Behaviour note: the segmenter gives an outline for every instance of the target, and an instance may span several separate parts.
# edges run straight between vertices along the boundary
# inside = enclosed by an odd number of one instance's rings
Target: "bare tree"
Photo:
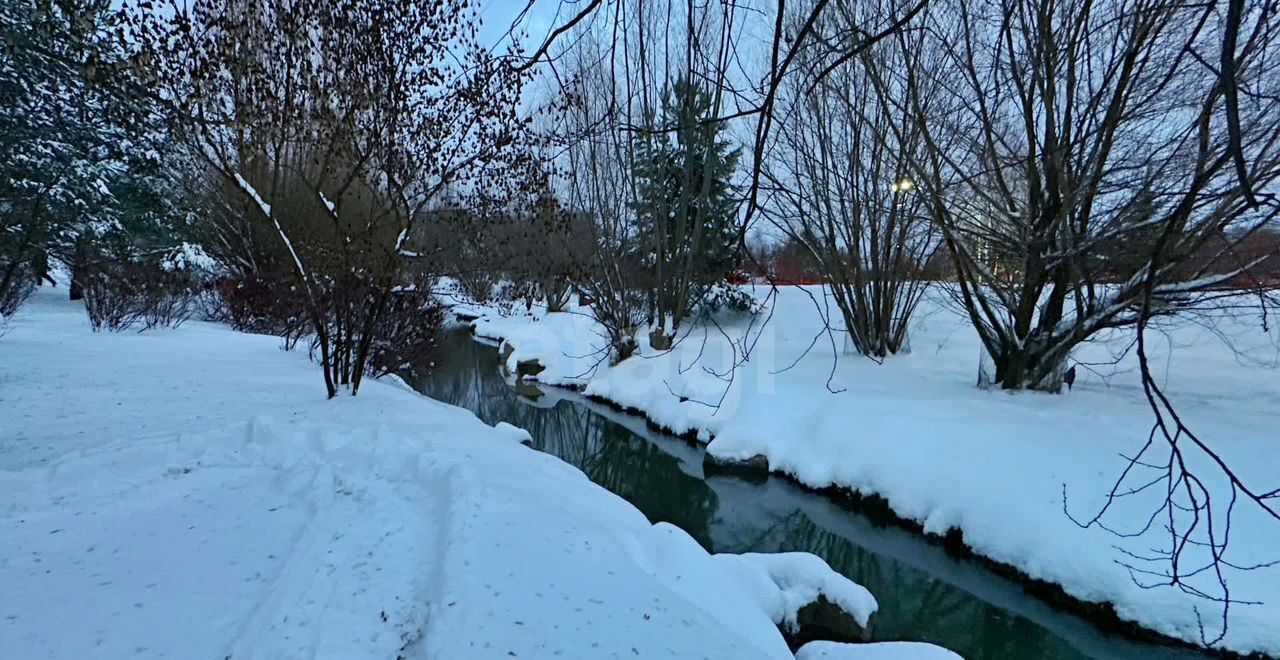
[[[139,42],[151,44],[160,87],[192,151],[251,204],[251,213],[273,231],[288,254],[292,275],[305,302],[330,398],[344,385],[356,392],[368,365],[369,351],[400,276],[404,245],[414,222],[445,187],[457,179],[478,186],[485,168],[501,161],[519,123],[515,110],[522,78],[503,61],[478,46],[474,38],[478,18],[466,0],[421,5],[383,0],[271,0],[264,3],[233,0],[208,0],[192,3],[174,2],[164,12],[138,11]]]
[[[866,3],[836,2],[814,28],[819,37],[799,56],[794,76],[783,84],[783,106],[789,120],[777,130],[777,145],[766,168],[770,197],[764,211],[792,240],[804,246],[818,266],[840,310],[852,346],[860,354],[879,359],[907,348],[909,318],[919,303],[928,283],[921,275],[939,240],[909,175],[906,154],[923,150],[921,135],[911,118],[880,98],[865,74],[866,68],[887,69],[902,57],[898,49],[913,41],[884,43],[858,57],[861,66],[845,66],[824,74],[832,60],[842,55],[828,46],[848,26],[872,22],[865,14],[883,11]]]
[[[1201,643],[1212,646],[1227,637],[1232,606],[1251,603],[1232,594],[1231,577],[1280,564],[1280,560],[1243,562],[1231,551],[1231,538],[1239,536],[1239,512],[1255,513],[1261,521],[1280,524],[1280,487],[1242,475],[1237,464],[1211,440],[1196,432],[1174,405],[1175,397],[1162,386],[1151,365],[1146,336],[1153,319],[1167,309],[1159,294],[1168,260],[1182,256],[1174,249],[1181,238],[1179,225],[1161,224],[1150,236],[1142,252],[1150,262],[1141,271],[1136,347],[1143,391],[1154,418],[1150,433],[1138,451],[1130,453],[1103,505],[1087,519],[1071,518],[1084,527],[1100,527],[1120,537],[1143,536],[1154,530],[1166,540],[1141,553],[1126,552],[1121,562],[1142,588],[1171,587],[1220,606],[1217,624],[1206,622],[1197,611]],[[1259,54],[1274,50],[1274,6],[1230,0],[1223,11],[1205,17],[1212,30],[1188,47],[1189,54],[1215,81],[1198,116],[1202,132],[1201,154],[1208,150],[1206,143],[1226,142],[1214,158],[1228,158],[1246,208],[1263,215],[1275,212],[1274,183],[1257,174],[1266,170],[1272,152],[1257,145],[1257,126],[1250,127],[1249,119],[1267,110],[1274,124],[1277,77],[1255,61]],[[1220,234],[1198,245],[1200,255],[1187,258],[1180,268],[1208,273],[1217,282],[1225,274],[1237,290],[1219,294],[1218,307],[1227,314],[1241,306],[1255,307],[1264,331],[1269,330],[1269,310],[1275,309],[1277,246],[1274,222],[1250,231]],[[1111,513],[1122,500],[1155,495],[1142,525],[1119,527]]]
[[[562,312],[569,303],[574,283],[582,281],[586,264],[592,259],[594,249],[589,216],[564,205],[546,177],[539,177],[541,183],[534,183],[530,208],[517,219],[510,243],[512,252],[507,260],[514,277],[529,282],[528,292],[534,298],[541,299],[549,312]]]
[[[606,349],[599,357],[617,362],[629,358],[638,347],[634,336],[645,319],[647,309],[644,288],[646,276],[637,244],[638,238],[634,218],[633,143],[623,129],[630,108],[618,102],[619,91],[608,63],[615,62],[620,43],[607,46],[585,34],[580,40],[573,56],[573,76],[566,88],[561,125],[556,129],[565,147],[567,166],[563,173],[566,209],[584,217],[594,251],[582,266],[582,275],[575,285],[592,303],[589,311],[605,331]]]
[[[775,4],[765,49],[766,61],[762,71],[755,59],[746,67],[739,46],[747,27],[770,17],[765,7],[749,7],[733,1],[657,5],[629,0],[594,0],[554,29],[522,66],[528,68],[545,62],[559,81],[559,68],[567,53],[578,53],[584,43],[595,48],[593,68],[609,71],[608,83],[598,88],[610,113],[596,116],[598,122],[612,117],[630,132],[633,145],[663,140],[674,128],[643,121],[646,116],[654,117],[662,92],[674,78],[694,80],[712,96],[712,110],[692,124],[682,121],[681,129],[715,135],[723,125],[739,120],[755,122],[746,194],[739,201],[736,243],[741,246],[759,210],[762,168],[774,123],[777,94],[799,52],[813,37],[813,26],[829,6],[829,0],[816,0],[803,6],[806,16],[797,29],[786,29],[787,2]],[[666,225],[652,236],[689,236],[692,241],[678,241],[679,250],[664,249],[661,241],[650,241],[651,262],[650,303],[651,345],[660,349],[671,345],[683,316],[700,303],[697,292],[707,290],[691,274],[705,237],[693,235],[701,230],[698,207],[685,197],[707,194],[703,188],[714,180],[703,170],[716,159],[707,157],[707,149],[718,141],[704,138],[703,147],[681,159],[681,194],[666,203],[676,212],[651,214],[663,216],[655,225]],[[827,69],[837,68],[872,45],[902,29],[923,10],[929,0],[919,0],[895,13],[852,25],[827,46],[835,53]],[[619,150],[635,168],[636,151]],[[571,45],[556,53],[555,46],[566,41]],[[512,26],[513,31],[525,15],[523,11]],[[690,242],[696,245],[691,251],[682,248]],[[632,198],[639,200],[632,185]]]
[[[482,304],[492,302],[499,282],[504,273],[503,258],[498,248],[506,233],[501,225],[509,221],[507,213],[486,213],[477,208],[463,206],[461,200],[451,196],[442,200],[439,207],[422,211],[422,217],[414,223],[414,230],[407,240],[405,252],[410,255],[410,270],[421,276],[444,276],[452,279],[460,290],[470,301]]]
[[[1075,2],[990,0],[934,4],[924,25],[930,35],[900,68],[868,69],[881,94],[890,99],[897,84],[909,90],[900,110],[912,116],[923,137],[924,153],[909,160],[911,177],[925,199],[956,266],[956,299],[977,330],[993,369],[982,368],[979,381],[1007,388],[1059,391],[1069,351],[1102,329],[1136,324],[1147,282],[1162,314],[1194,304],[1197,296],[1251,268],[1251,263],[1221,274],[1184,266],[1209,241],[1227,237],[1226,249],[1272,222],[1280,208],[1271,194],[1258,195],[1259,204],[1251,203],[1248,191],[1270,191],[1280,171],[1275,76],[1265,64],[1275,36],[1261,4],[1236,56],[1236,75],[1248,82],[1250,92],[1239,99],[1240,144],[1252,164],[1242,174],[1233,167],[1233,141],[1221,112],[1225,91],[1200,53],[1220,38],[1222,17],[1216,6],[1157,1]],[[1131,276],[1113,282],[1099,257],[1129,243],[1150,244],[1152,235],[1167,235],[1157,258],[1151,251]],[[952,97],[940,102],[928,92],[939,78]]]
[[[944,245],[949,267],[930,267],[956,281],[948,290],[976,328],[985,352],[979,381],[1009,389],[1059,390],[1071,349],[1107,328],[1136,328],[1145,392],[1156,420],[1147,443],[1130,460],[1103,510],[1082,525],[1100,524],[1115,499],[1156,489],[1165,494],[1147,522],[1169,533],[1168,547],[1125,560],[1143,586],[1171,585],[1222,603],[1224,627],[1231,602],[1224,569],[1238,570],[1225,553],[1236,505],[1252,503],[1268,518],[1279,519],[1280,488],[1247,482],[1179,416],[1149,368],[1143,335],[1153,316],[1222,305],[1224,285],[1243,283],[1260,295],[1277,280],[1257,270],[1274,262],[1275,250],[1255,250],[1256,237],[1274,225],[1277,211],[1277,75],[1274,71],[1276,5],[1259,0],[1180,4],[1163,0],[944,0],[886,3],[876,14],[834,24],[821,20],[833,9],[866,4],[815,0],[803,6],[803,21],[785,22],[787,3],[777,2],[769,64],[752,94],[733,95],[740,107],[706,121],[756,118],[744,228],[764,203],[773,203],[778,181],[763,175],[775,122],[788,109],[787,78],[799,66],[817,95],[824,80],[857,66],[854,78],[869,83],[877,106],[893,109],[902,121],[883,123],[875,140],[888,145],[917,145],[898,154],[906,176],[893,176],[904,202],[925,209]],[[591,0],[549,36],[527,64],[556,60],[551,45],[611,17],[614,40],[633,39],[624,0]],[[815,74],[802,68],[810,45],[829,55]],[[1204,465],[1225,475],[1226,490],[1210,489]],[[862,54],[889,43],[894,56],[884,60]],[[631,88],[607,89],[606,97],[638,98]],[[1202,589],[1203,576],[1222,581],[1217,595]]]

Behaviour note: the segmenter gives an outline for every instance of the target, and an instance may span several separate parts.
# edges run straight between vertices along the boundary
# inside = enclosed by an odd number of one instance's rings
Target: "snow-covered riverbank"
[[[979,358],[978,343],[966,320],[932,297],[915,318],[912,353],[879,364],[842,353],[822,331],[825,324],[841,326],[834,305],[822,312],[822,289],[789,287],[781,289],[766,323],[741,319],[693,327],[669,354],[647,350],[613,368],[603,361],[603,335],[583,308],[557,314],[510,315],[472,307],[476,334],[508,343],[509,367],[535,359],[545,368],[536,378],[547,383],[573,386],[625,408],[641,411],[658,425],[708,441],[710,455],[734,461],[764,455],[770,467],[815,488],[835,486],[884,497],[895,513],[938,535],[956,529],[976,553],[1063,589],[1080,602],[1111,603],[1120,618],[1192,644],[1218,634],[1220,606],[1168,587],[1144,588],[1121,563],[1129,559],[1118,548],[1145,555],[1168,546],[1169,538],[1158,525],[1137,538],[1120,538],[1099,528],[1081,529],[1063,510],[1085,520],[1095,512],[1130,455],[1147,439],[1152,417],[1141,394],[1129,338],[1118,333],[1081,349],[1075,390],[1063,396],[979,391],[973,385]],[[1253,485],[1273,488],[1280,479],[1280,452],[1275,452],[1275,429],[1280,427],[1280,379],[1272,366],[1279,355],[1274,332],[1263,333],[1258,317],[1244,312],[1239,318],[1164,325],[1151,334],[1155,361],[1183,417]],[[1280,655],[1280,566],[1252,571],[1227,569],[1232,598],[1263,603],[1232,605],[1229,630],[1219,648]],[[1280,527],[1252,508],[1237,506],[1228,560],[1241,567],[1280,559]],[[1123,501],[1105,521],[1120,532],[1142,528],[1155,491]],[[1212,467],[1196,464],[1212,489],[1224,493]],[[1213,577],[1202,573],[1191,581],[1212,593]]]
[[[559,460],[520,446],[521,431],[486,426],[467,411],[427,399],[392,382],[369,383],[358,397],[325,401],[318,371],[302,355],[280,351],[279,340],[200,323],[141,334],[92,334],[78,305],[65,302],[63,289],[40,290],[0,340],[0,612],[0,649],[14,658],[232,657],[237,658],[792,658],[777,626],[820,593],[864,622],[876,608],[872,596],[809,555],[710,556],[681,530],[666,524],[651,525],[638,511]],[[859,657],[898,657],[901,647],[862,646]]]

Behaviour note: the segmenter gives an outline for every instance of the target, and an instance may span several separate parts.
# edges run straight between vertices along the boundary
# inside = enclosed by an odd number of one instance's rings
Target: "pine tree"
[[[139,189],[157,184],[158,179],[131,176],[132,167],[158,161],[137,69],[121,45],[122,16],[105,0],[65,0],[55,3],[32,0],[12,0],[0,6],[0,98],[7,100],[0,107],[0,299],[12,302],[2,310],[11,313],[34,282],[46,274],[51,257],[70,262],[84,250],[84,242],[115,233],[136,231],[129,220],[155,216],[159,188],[140,196]],[[144,211],[138,206],[148,199],[154,207]]]
[[[738,253],[739,233],[735,191],[731,180],[741,152],[721,137],[725,124],[714,120],[715,110],[711,95],[683,77],[664,91],[660,118],[648,116],[649,131],[637,138],[637,162],[634,173],[638,191],[636,209],[643,260],[651,268],[654,329],[649,340],[653,348],[668,349],[679,325],[712,286],[724,280],[733,268]]]

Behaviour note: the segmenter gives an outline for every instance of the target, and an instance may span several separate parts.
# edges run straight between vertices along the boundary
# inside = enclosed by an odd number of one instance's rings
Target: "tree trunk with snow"
[[[1003,346],[995,356],[983,349],[983,359],[979,369],[978,383],[980,387],[998,387],[1005,390],[1029,390],[1053,393],[1061,392],[1067,361],[1068,353],[1061,351],[1046,351],[1031,347],[1009,345]]]

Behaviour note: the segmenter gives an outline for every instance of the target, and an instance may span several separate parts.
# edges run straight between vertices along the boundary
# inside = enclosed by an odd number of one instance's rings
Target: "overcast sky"
[[[524,52],[529,55],[542,44],[553,29],[566,23],[581,11],[591,0],[533,0],[532,5],[516,26],[515,33],[523,33]],[[507,45],[513,23],[529,4],[529,0],[478,0],[479,13],[483,23],[478,35],[479,41],[493,50],[499,50]],[[739,25],[740,37],[738,47],[743,55],[736,61],[739,66],[757,67],[764,63],[767,53],[754,50],[767,44],[772,24],[771,20],[742,20]],[[534,80],[526,89],[523,101],[526,111],[543,100],[553,82],[549,77],[543,79],[544,67],[538,67]],[[777,11],[771,0],[742,0],[743,17],[768,17],[770,11]],[[732,121],[730,129],[743,144],[749,144],[754,135],[755,119]],[[767,223],[757,221],[750,232],[754,239],[777,240],[776,231]],[[735,85],[746,86],[745,73],[736,69],[729,74],[736,78]],[[605,4],[599,11],[606,16],[611,16],[612,9]],[[730,113],[742,109],[735,105],[724,110]]]
[[[538,47],[557,23],[558,13],[564,16],[560,22],[566,21],[580,10],[582,0],[533,0],[532,6],[517,27],[517,31],[526,32],[524,43],[527,52],[531,52]],[[480,15],[484,23],[479,35],[481,42],[492,47],[504,47],[506,42],[503,38],[522,11],[529,4],[529,0],[479,0]]]

